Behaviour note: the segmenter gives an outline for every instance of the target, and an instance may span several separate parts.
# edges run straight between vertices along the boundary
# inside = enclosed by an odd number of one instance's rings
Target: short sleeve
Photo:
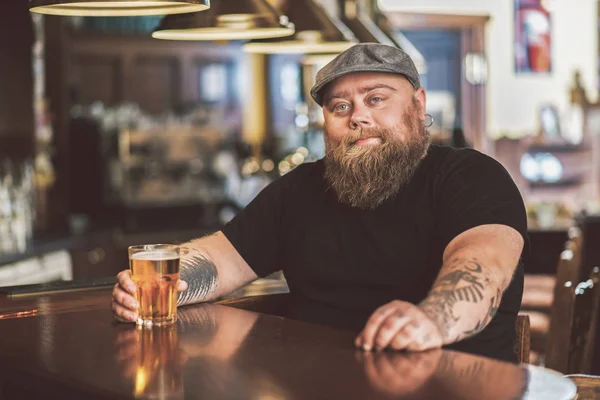
[[[436,187],[437,191],[436,198],[438,205],[437,221],[438,231],[444,248],[454,238],[463,232],[480,225],[493,224],[505,225],[513,228],[521,234],[527,245],[527,221],[526,212],[523,200],[518,188],[505,168],[494,159],[477,151],[469,149],[460,150],[460,155],[443,165]]]
[[[277,251],[280,247],[280,233],[282,213],[285,192],[284,187],[284,178],[280,178],[266,187],[242,210],[229,222],[223,227],[222,232],[232,244],[247,263],[260,278],[280,269]]]

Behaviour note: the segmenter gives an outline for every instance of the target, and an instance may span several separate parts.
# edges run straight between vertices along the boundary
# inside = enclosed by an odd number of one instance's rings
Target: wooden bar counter
[[[576,388],[572,382],[554,372],[535,367],[523,367],[457,352],[440,350],[412,354],[397,352],[367,353],[353,348],[354,333],[248,310],[248,301],[240,309],[235,301],[180,307],[177,323],[167,328],[141,329],[132,324],[115,323],[110,312],[111,289],[106,288],[72,292],[0,299],[0,398],[5,399],[214,399],[466,399],[569,399],[574,397]]]

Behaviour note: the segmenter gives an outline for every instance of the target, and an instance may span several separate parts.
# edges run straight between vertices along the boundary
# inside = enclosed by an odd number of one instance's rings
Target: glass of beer
[[[132,278],[136,285],[137,289],[135,297],[139,304],[137,325],[156,326],[170,325],[176,321],[177,305],[177,295],[176,285],[179,278],[180,254],[180,246],[170,244],[149,244],[149,245],[129,246],[129,261]]]

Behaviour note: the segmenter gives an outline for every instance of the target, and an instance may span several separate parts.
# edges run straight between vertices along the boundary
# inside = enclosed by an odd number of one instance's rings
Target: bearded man
[[[514,362],[515,322],[520,306],[524,275],[520,261],[527,238],[526,213],[520,193],[503,166],[479,151],[430,145],[431,140],[426,128],[426,96],[413,61],[399,48],[370,43],[352,46],[319,71],[311,95],[324,109],[326,156],[317,162],[303,164],[268,186],[220,232],[185,244],[192,250],[182,258],[179,305],[214,300],[275,271],[283,269],[293,300],[292,317],[357,331],[355,345],[367,351],[385,349],[420,351],[443,346]],[[122,321],[136,321],[135,287],[128,270],[120,272],[113,296],[113,316]]]

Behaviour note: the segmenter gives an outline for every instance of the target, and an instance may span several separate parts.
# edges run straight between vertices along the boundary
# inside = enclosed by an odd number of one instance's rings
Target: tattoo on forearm
[[[496,313],[501,297],[500,291],[490,300],[486,300],[485,292],[491,282],[485,275],[481,264],[475,259],[470,260],[456,259],[451,263],[453,267],[458,268],[438,279],[426,300],[418,306],[437,323],[445,339],[449,339],[449,334],[460,318],[454,313],[454,307],[458,302],[479,303],[490,301],[490,307],[484,318],[478,321],[473,329],[461,333],[451,341],[456,341],[462,338],[478,333],[486,326]]]
[[[473,329],[464,332],[465,337],[471,336],[476,334],[482,331],[493,318],[497,313],[502,296],[501,292],[498,288],[496,295],[490,299],[490,305],[487,312],[484,317],[484,318],[478,321]]]
[[[186,291],[179,294],[178,305],[185,305],[210,300],[217,288],[218,280],[218,272],[214,263],[206,258],[197,250],[189,248],[185,254],[182,254],[180,264],[180,279],[186,281],[189,285]]]

